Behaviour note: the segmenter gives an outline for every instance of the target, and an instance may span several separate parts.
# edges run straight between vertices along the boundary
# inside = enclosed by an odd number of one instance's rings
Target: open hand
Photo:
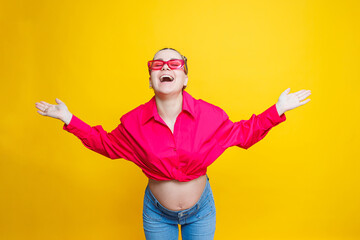
[[[63,103],[60,99],[56,98],[55,100],[57,104],[57,105],[50,104],[44,101],[36,102],[36,108],[37,108],[41,111],[36,111],[40,114],[44,116],[47,116],[62,120],[64,122],[67,124],[70,122],[72,115],[69,111],[67,107],[64,102]]]
[[[281,94],[276,105],[279,115],[279,116],[288,111],[295,108],[305,104],[311,100],[306,98],[311,95],[311,91],[309,90],[300,90],[300,91],[289,94],[290,90],[290,88],[288,88]],[[307,99],[304,101],[302,100]]]

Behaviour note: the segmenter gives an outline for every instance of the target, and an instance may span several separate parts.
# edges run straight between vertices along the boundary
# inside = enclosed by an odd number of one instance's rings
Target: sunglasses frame
[[[154,60],[148,61],[149,74],[152,70],[161,70],[164,65],[167,64],[168,67],[172,70],[180,69],[183,68],[185,64],[185,61],[182,59],[172,59],[167,61],[159,60]],[[170,67],[168,63],[172,61],[175,61],[173,60],[180,61],[181,63],[180,67],[174,68]],[[159,62],[159,61],[163,63],[163,64],[160,69],[152,69],[151,66],[153,62]],[[184,69],[185,74],[186,72],[185,67]]]

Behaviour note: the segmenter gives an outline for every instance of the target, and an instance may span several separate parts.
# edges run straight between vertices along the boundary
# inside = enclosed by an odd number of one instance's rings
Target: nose
[[[169,70],[170,69],[166,63],[165,62],[161,70]]]

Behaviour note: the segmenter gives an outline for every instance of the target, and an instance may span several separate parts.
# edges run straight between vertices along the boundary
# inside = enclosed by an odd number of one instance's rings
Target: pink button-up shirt
[[[242,120],[238,122],[232,122],[224,111],[220,108],[204,101],[195,99],[187,92],[183,90],[183,100],[182,111],[177,117],[173,133],[159,115],[154,97],[148,102],[137,107],[120,118],[121,123],[111,132],[104,131],[101,125],[91,126],[82,121],[74,115],[68,125],[64,124],[63,129],[77,136],[82,142],[84,146],[111,159],[123,158],[133,162],[140,167],[147,177],[157,180],[168,180],[189,181],[207,173],[207,167],[217,159],[228,147],[237,146],[246,149],[265,137],[271,128],[286,120],[285,114],[279,116],[275,104],[259,115],[253,114],[249,120]]]

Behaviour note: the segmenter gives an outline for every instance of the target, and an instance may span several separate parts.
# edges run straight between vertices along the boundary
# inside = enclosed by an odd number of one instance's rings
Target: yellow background
[[[142,224],[142,202],[147,179],[136,165],[122,159],[112,161],[85,148],[77,138],[63,130],[61,121],[42,116],[36,112],[35,103],[42,100],[54,104],[56,96],[64,102],[72,113],[91,125],[101,125],[109,132],[117,126],[122,115],[151,98],[153,93],[148,84],[147,62],[159,48],[174,47],[188,58],[189,72],[188,92],[198,99],[202,99],[223,108],[233,121],[250,118],[251,114],[260,113],[276,102],[281,93],[290,86],[292,92],[304,89],[313,91],[308,104],[286,113],[287,120],[271,130],[265,139],[247,150],[234,147],[229,149],[209,167],[208,171],[217,209],[217,222],[215,239],[305,239],[360,239],[359,112],[359,41],[360,1],[258,1],[100,1],[0,1],[0,78],[1,82],[0,165],[0,239],[144,239]]]

